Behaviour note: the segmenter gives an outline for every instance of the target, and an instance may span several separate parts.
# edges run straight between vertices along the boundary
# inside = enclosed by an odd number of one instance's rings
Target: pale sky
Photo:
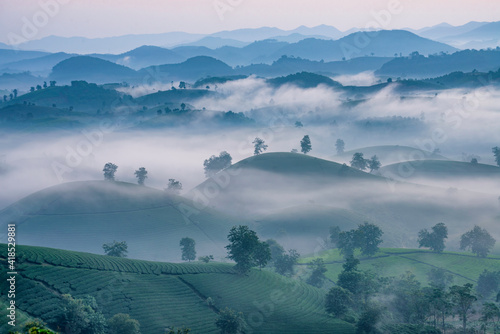
[[[302,25],[313,26],[324,24],[331,25],[343,31],[356,27],[363,27],[376,19],[374,13],[391,12],[390,18],[384,17],[384,28],[390,29],[405,28],[420,28],[446,22],[456,26],[472,21],[500,21],[500,0],[494,0],[0,0],[0,42],[9,43],[9,34],[23,36],[23,30],[29,32],[29,39],[37,39],[51,35],[66,36],[103,37],[129,34],[158,33],[177,31],[196,33],[211,33],[223,30],[269,26],[290,30]],[[35,25],[35,33],[25,27]]]

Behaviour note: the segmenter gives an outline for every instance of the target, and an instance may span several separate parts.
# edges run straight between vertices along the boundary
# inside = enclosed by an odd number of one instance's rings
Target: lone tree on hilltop
[[[114,164],[109,162],[110,163],[106,163],[103,169],[104,175],[104,179],[107,181],[114,181],[115,179],[115,174],[117,170],[118,166]]]
[[[164,190],[170,193],[178,195],[181,192],[182,188],[182,183],[174,179],[169,179],[169,182],[167,188]]]
[[[138,180],[138,184],[140,185],[144,185],[145,180],[148,178],[147,174],[148,174],[147,170],[143,167],[140,167],[139,169],[135,171],[135,175]]]
[[[448,229],[444,223],[439,223],[432,227],[432,232],[430,232],[426,229],[420,230],[418,237],[419,247],[428,247],[432,250],[439,253],[445,249],[444,239],[448,238]]]
[[[195,241],[191,238],[186,237],[181,239],[179,245],[181,246],[182,256],[182,260],[185,261],[189,261],[189,262],[196,259]]]
[[[266,145],[264,140],[258,137],[251,143],[254,144],[254,155],[258,155],[267,150],[268,146],[269,145]]]
[[[204,165],[205,176],[208,178],[214,175],[218,172],[230,166],[231,166],[232,161],[232,157],[231,156],[228,152],[224,151],[220,153],[218,157],[214,155],[213,155],[208,159],[205,160],[203,165]]]
[[[103,249],[106,255],[110,256],[121,257],[126,257],[127,249],[128,247],[126,241],[116,242],[118,241],[113,241],[113,243],[103,244]]]
[[[494,147],[493,149],[492,147],[492,152],[493,152],[495,159],[496,162],[499,167],[500,165],[500,148],[498,147]]]
[[[374,171],[374,170],[378,170],[381,166],[381,164],[377,156],[375,155],[374,154],[367,162],[368,168],[370,169],[370,173]]]
[[[483,229],[476,225],[473,229],[465,233],[461,236],[460,245],[460,249],[464,250],[469,249],[479,257],[486,257],[490,251],[495,245],[496,241],[489,233],[486,229]]]
[[[344,153],[345,145],[344,141],[341,139],[337,139],[335,145],[338,156],[339,155],[343,153]]]
[[[351,167],[361,170],[365,170],[367,167],[368,163],[366,159],[364,159],[363,154],[358,152],[354,154],[350,163],[351,165]]]
[[[245,329],[247,326],[244,317],[243,313],[235,311],[226,307],[225,309],[220,311],[215,323],[220,330],[220,334],[235,334],[244,333]]]
[[[305,135],[301,141],[300,143],[301,147],[301,151],[302,153],[306,154],[312,150],[311,141],[308,135]]]

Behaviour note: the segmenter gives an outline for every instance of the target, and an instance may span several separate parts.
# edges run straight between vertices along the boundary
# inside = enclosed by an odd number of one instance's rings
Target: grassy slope
[[[230,264],[172,264],[124,259],[39,247],[17,246],[17,257],[23,263],[18,265],[17,295],[16,300],[21,310],[49,322],[53,321],[61,294],[70,293],[76,298],[88,294],[95,297],[107,319],[117,313],[127,313],[141,322],[142,333],[162,333],[166,327],[188,326],[196,333],[217,333],[215,322],[217,309],[227,306],[243,312],[254,333],[329,333],[333,330],[337,333],[354,333],[351,325],[331,318],[325,314],[323,307],[323,291],[266,271],[252,270],[248,276],[237,276]],[[0,247],[0,260],[4,263],[6,256],[6,246]],[[210,296],[216,307],[208,307],[206,300]],[[3,292],[6,283],[1,281]]]
[[[407,271],[411,271],[419,281],[427,283],[427,274],[433,268],[441,268],[446,270],[453,275],[454,279],[453,284],[459,284],[472,283],[475,285],[479,276],[483,270],[496,271],[500,270],[500,256],[493,255],[486,258],[478,258],[470,253],[448,252],[437,254],[427,250],[381,248],[377,254],[370,258],[361,258],[360,269],[367,270],[371,270],[381,276],[399,276]],[[338,275],[342,270],[343,258],[337,249],[333,249],[320,253],[318,257],[322,257],[327,264],[328,271],[326,275],[331,281],[336,281]],[[315,257],[307,257],[300,260],[301,263],[308,263]]]
[[[414,171],[410,177],[424,177],[437,178],[458,177],[463,176],[472,178],[475,177],[485,177],[489,178],[493,177],[497,178],[500,177],[500,168],[496,166],[483,164],[472,164],[468,162],[450,161],[440,160],[427,160],[423,161],[410,161],[406,163],[396,163],[381,168],[382,176],[386,173],[397,173],[399,169],[405,168],[405,166],[410,166]]]
[[[434,154],[428,151],[412,147],[395,145],[384,145],[382,146],[377,146],[361,148],[347,151],[342,154],[332,157],[333,160],[348,163],[352,158],[353,154],[359,152],[364,154],[364,158],[368,159],[376,154],[383,166],[403,161],[423,159],[447,159],[439,154]]]
[[[225,254],[223,247],[229,230],[236,222],[231,218],[209,209],[199,210],[189,201],[181,197],[168,195],[162,191],[123,182],[88,181],[68,183],[45,189],[27,197],[0,212],[0,224],[3,225],[13,221],[18,223],[18,242],[27,245],[54,247],[102,254],[102,244],[113,241],[127,241],[129,248],[129,256],[133,258],[160,260],[180,260],[179,240],[187,236],[195,239],[199,256],[210,254],[217,256]]]

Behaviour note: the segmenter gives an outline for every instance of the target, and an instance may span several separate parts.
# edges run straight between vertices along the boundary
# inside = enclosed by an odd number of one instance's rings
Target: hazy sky
[[[169,0],[0,0],[0,42],[9,42],[9,36],[24,36],[28,30],[29,39],[38,39],[49,35],[99,37],[146,33],[157,33],[173,31],[183,31],[195,33],[205,33],[249,27],[273,26],[285,29],[292,29],[301,25],[312,26],[323,24],[332,25],[344,31],[354,27],[363,27],[375,19],[374,13],[387,10],[392,7],[397,8],[388,20],[384,16],[384,28],[419,28],[444,22],[456,25],[464,24],[470,21],[500,21],[500,1],[494,0],[340,0]],[[34,33],[27,28],[30,24],[36,26]]]

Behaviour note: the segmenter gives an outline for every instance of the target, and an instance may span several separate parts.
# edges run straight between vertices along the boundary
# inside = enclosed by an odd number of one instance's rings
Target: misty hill
[[[247,76],[243,75],[232,75],[234,76],[216,77],[210,77],[198,80],[193,85],[194,88],[205,88],[206,86],[210,86],[214,85],[223,84],[227,82],[239,80],[247,78]]]
[[[495,48],[500,46],[498,35],[498,31],[500,30],[500,21],[492,22],[480,25],[472,30],[461,33],[452,36],[448,36],[443,40],[447,40],[454,44],[461,45],[462,48]]]
[[[67,83],[74,80],[83,80],[96,83],[108,83],[115,82],[132,81],[138,78],[138,73],[129,68],[112,62],[97,58],[88,56],[76,56],[63,61],[54,66],[50,75],[50,79],[63,83]]]
[[[71,131],[82,128],[85,123],[90,121],[87,117],[82,117],[81,113],[73,112],[66,109],[20,104],[13,104],[0,109],[0,128],[6,130],[19,130],[31,133],[50,130]]]
[[[54,104],[57,108],[68,108],[72,107],[76,111],[90,112],[94,114],[99,110],[103,113],[111,111],[113,108],[125,105],[129,106],[134,104],[131,99],[131,97],[110,89],[105,89],[93,83],[88,83],[85,81],[72,81],[70,85],[50,87],[25,94],[7,104],[20,104],[24,102],[33,103],[38,106],[53,107]]]
[[[14,70],[19,71],[28,71],[33,74],[38,75],[47,76],[55,65],[62,61],[75,56],[74,55],[61,52],[59,53],[49,54],[40,57],[20,60],[4,64],[0,66],[6,68],[0,71]]]
[[[363,153],[365,159],[368,159],[375,155],[378,157],[383,166],[390,164],[407,161],[416,160],[439,159],[444,160],[446,158],[437,153],[435,153],[425,150],[408,146],[392,145],[385,145],[381,146],[366,147],[347,151],[331,158],[335,161],[349,164],[352,158],[355,153]]]
[[[334,60],[349,59],[362,56],[367,56],[372,55],[386,57],[391,57],[397,54],[407,55],[415,51],[425,54],[430,54],[442,52],[453,52],[458,50],[451,46],[420,37],[410,32],[401,30],[381,30],[374,37],[370,37],[374,34],[368,34],[364,32],[357,32],[344,37],[335,41],[312,39],[303,40],[297,43],[286,46],[278,51],[280,54],[275,54],[276,57],[284,55],[299,57],[314,60],[322,60],[329,61]]]
[[[142,261],[46,248],[17,246],[19,273],[15,280],[20,288],[16,295],[16,306],[31,316],[40,318],[53,327],[57,327],[56,311],[62,300],[61,295],[69,293],[78,299],[87,294],[93,296],[107,319],[118,313],[125,313],[138,320],[142,333],[162,333],[167,328],[189,327],[194,333],[216,334],[220,332],[215,323],[219,311],[227,307],[243,312],[244,317],[253,333],[293,333],[331,333],[332,329],[337,333],[354,334],[354,326],[327,315],[324,309],[324,291],[268,271],[251,270],[248,275],[236,275],[232,265],[219,263],[203,264],[198,262],[178,264]],[[257,301],[269,301],[273,311],[265,312]],[[265,314],[259,322],[251,321],[252,315]],[[0,258],[7,259],[6,247],[2,247]]]
[[[0,68],[3,68],[5,64],[17,61],[39,58],[40,57],[49,55],[50,53],[46,52],[36,51],[27,51],[10,48],[0,48]]]
[[[130,258],[162,260],[180,260],[179,240],[187,235],[195,239],[200,253],[221,256],[225,254],[223,246],[228,232],[232,226],[238,223],[234,218],[230,218],[210,209],[201,209],[194,207],[192,203],[181,197],[170,195],[163,191],[128,183],[97,181],[67,183],[45,189],[29,196],[0,211],[0,221],[2,226],[14,220],[23,231],[17,240],[20,245],[48,246],[71,250],[83,251],[102,254],[102,244],[116,240],[127,241]]]
[[[208,97],[216,95],[215,92],[204,89],[174,89],[176,90],[158,91],[158,92],[146,95],[140,97],[135,100],[139,105],[154,106],[174,103],[176,104],[185,103],[189,103],[204,97]]]
[[[399,77],[426,78],[436,76],[440,76],[457,71],[470,72],[474,70],[485,72],[492,70],[497,71],[500,67],[500,49],[491,51],[483,50],[479,51],[475,50],[467,50],[454,53],[450,55],[445,54],[424,56],[422,55],[415,55],[408,57],[401,57],[395,58],[384,64],[375,74],[380,75]]]
[[[145,45],[127,52],[116,55],[106,54],[95,54],[91,56],[106,60],[138,70],[150,66],[155,65],[170,64],[182,62],[186,60],[186,58],[168,49],[155,46],[147,46]]]
[[[292,74],[285,77],[280,77],[272,79],[268,79],[267,82],[274,87],[278,87],[284,85],[293,85],[302,88],[312,88],[316,87],[320,85],[324,85],[330,87],[334,87],[338,88],[343,86],[341,84],[327,77],[313,73],[305,72],[300,73]]]
[[[422,177],[429,178],[436,178],[440,179],[447,178],[465,177],[476,178],[489,178],[492,180],[500,177],[500,168],[497,166],[489,165],[485,164],[455,161],[437,160],[423,160],[421,161],[410,161],[408,162],[414,170],[414,171],[410,178],[418,178]],[[383,174],[391,172],[395,172],[405,163],[398,163],[381,167],[381,173]]]
[[[205,56],[198,56],[189,59],[182,63],[178,64],[165,65],[149,67],[138,72],[143,75],[148,75],[148,73],[154,73],[152,78],[159,80],[163,80],[167,82],[171,80],[197,80],[204,77],[213,76],[223,76],[232,74],[232,68],[221,61],[211,57]]]
[[[458,26],[454,26],[447,23],[443,23],[430,27],[423,28],[416,31],[415,32],[420,36],[431,39],[440,41],[444,41],[447,37],[459,35],[469,32],[484,25],[488,24],[488,22],[480,22],[472,21],[462,25]]]
[[[205,47],[210,49],[214,49],[219,48],[224,46],[243,47],[249,44],[249,42],[245,42],[233,39],[216,37],[211,36],[207,36],[200,39],[196,41],[184,44],[178,46],[198,46]]]
[[[29,90],[31,86],[35,86],[38,84],[43,84],[44,79],[34,76],[28,72],[24,72],[20,73],[4,73],[0,75],[0,89],[4,89],[12,92],[13,89],[24,90]]]

